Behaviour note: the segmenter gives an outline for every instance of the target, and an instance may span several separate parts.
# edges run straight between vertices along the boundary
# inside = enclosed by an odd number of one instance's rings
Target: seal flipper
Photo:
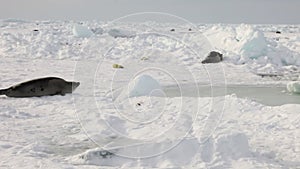
[[[6,95],[7,89],[0,89],[0,95]]]

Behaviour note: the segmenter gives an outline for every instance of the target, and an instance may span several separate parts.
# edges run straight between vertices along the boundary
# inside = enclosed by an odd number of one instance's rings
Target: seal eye
[[[44,88],[41,88],[41,91],[44,91]]]

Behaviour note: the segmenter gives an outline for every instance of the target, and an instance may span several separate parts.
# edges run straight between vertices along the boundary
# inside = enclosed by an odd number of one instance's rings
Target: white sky
[[[176,15],[195,23],[255,23],[296,24],[300,24],[300,0],[0,0],[0,19],[14,18],[32,20],[92,20],[109,21],[132,13],[141,12],[164,12]]]

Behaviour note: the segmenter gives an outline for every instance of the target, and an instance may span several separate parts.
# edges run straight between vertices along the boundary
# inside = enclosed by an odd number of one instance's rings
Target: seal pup
[[[220,53],[215,51],[211,51],[209,54],[201,63],[205,64],[206,63],[217,63],[223,60],[223,55]]]
[[[78,82],[69,82],[64,80],[64,79],[56,77],[43,77],[45,78],[41,78],[28,81],[9,87],[10,88],[0,90],[0,95],[5,95],[9,97],[36,97],[45,96],[60,95],[64,95],[67,93],[71,93],[81,84]]]

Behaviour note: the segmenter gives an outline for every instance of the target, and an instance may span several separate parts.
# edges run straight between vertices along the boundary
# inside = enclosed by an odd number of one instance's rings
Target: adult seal
[[[64,95],[68,93],[72,93],[80,84],[79,82],[69,82],[64,80],[64,79],[56,77],[43,77],[45,78],[41,78],[28,81],[15,85],[6,89],[4,89],[0,90],[0,95],[5,95],[9,97],[38,97],[45,96],[60,95]]]
[[[220,53],[215,51],[211,51],[207,57],[206,56],[205,60],[202,61],[203,64],[210,63],[217,63],[222,61],[223,59],[223,54]]]

